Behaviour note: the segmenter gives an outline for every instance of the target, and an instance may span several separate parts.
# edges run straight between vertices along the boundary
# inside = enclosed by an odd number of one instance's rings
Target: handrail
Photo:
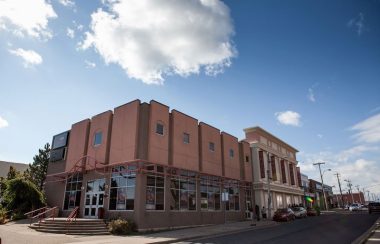
[[[75,207],[71,212],[67,218],[66,221],[67,225],[66,223],[66,234],[68,234],[69,230],[69,226],[72,222],[74,219],[76,222],[76,218],[77,216],[79,211],[79,207]]]
[[[47,206],[43,207],[35,210],[33,210],[24,214],[25,216],[29,217],[33,217],[33,214],[36,212],[40,213],[40,211],[44,210],[42,211],[47,210],[45,209],[49,207]]]
[[[40,213],[30,218],[30,224],[31,224],[33,220],[38,218],[39,222],[39,226],[41,222],[41,221],[49,217],[52,217],[53,215],[53,219],[54,221],[55,212],[56,214],[56,209],[58,209],[58,208],[56,205],[55,207],[49,208],[43,212]],[[49,212],[53,212],[49,214],[48,214]]]

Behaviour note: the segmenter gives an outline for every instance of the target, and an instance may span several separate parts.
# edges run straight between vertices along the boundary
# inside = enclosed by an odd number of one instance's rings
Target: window
[[[201,194],[201,209],[202,211],[213,210],[220,210],[221,202],[221,192],[219,180],[217,177],[207,176],[205,176],[201,178],[201,184],[200,188]]]
[[[234,156],[234,151],[235,150],[231,149],[230,148],[229,153],[230,158],[233,158]]]
[[[65,192],[64,204],[64,208],[65,210],[72,209],[80,205],[81,191],[83,175],[78,173],[69,177],[67,180]]]
[[[160,135],[164,135],[164,125],[161,123],[157,123],[156,126],[156,133]]]
[[[238,211],[240,210],[239,197],[239,189],[237,185],[233,186],[225,186],[224,191],[227,192],[228,192],[228,202],[226,202],[226,210],[229,211]]]
[[[146,192],[146,209],[149,210],[164,210],[164,196],[165,178],[159,175],[147,175]]]
[[[246,156],[245,159],[246,162],[249,162],[249,156]]]
[[[102,132],[96,132],[94,137],[94,141],[93,145],[96,146],[100,145],[102,142]]]
[[[190,135],[187,133],[183,133],[183,141],[185,144],[189,144],[190,142]]]
[[[109,210],[134,210],[135,189],[136,179],[136,175],[134,171],[136,166],[127,166],[129,167],[121,166],[116,167],[112,168],[112,172],[110,192],[110,199]]]
[[[192,211],[196,210],[196,184],[195,173],[188,171],[180,171],[180,174],[178,176],[171,178],[171,184],[170,189],[171,193],[170,208],[172,210],[188,210]]]
[[[215,144],[213,142],[209,142],[209,150],[213,152],[215,151]]]

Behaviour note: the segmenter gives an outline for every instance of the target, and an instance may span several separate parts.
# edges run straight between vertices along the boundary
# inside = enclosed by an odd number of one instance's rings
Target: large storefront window
[[[109,210],[133,210],[134,208],[135,191],[136,177],[135,171],[135,166],[127,166],[129,167],[121,166],[116,167],[112,168],[112,172],[110,192],[110,197]]]
[[[81,173],[76,173],[68,178],[67,180],[65,192],[64,205],[64,210],[67,210],[72,209],[78,206],[80,206],[81,190],[83,177]]]
[[[193,172],[181,170],[179,174],[171,178],[171,182],[170,189],[171,195],[170,208],[171,210],[194,211],[196,210],[196,174]]]
[[[146,196],[146,209],[149,210],[164,210],[164,196],[165,178],[161,175],[147,175]]]
[[[225,185],[224,191],[227,192],[228,192],[228,202],[226,202],[226,210],[229,211],[238,211],[240,210],[239,193],[239,188],[237,184],[235,185]]]
[[[201,184],[200,188],[201,194],[201,209],[202,211],[211,210],[220,210],[221,204],[221,192],[219,179],[216,177],[207,176],[203,176],[202,178],[201,176]]]

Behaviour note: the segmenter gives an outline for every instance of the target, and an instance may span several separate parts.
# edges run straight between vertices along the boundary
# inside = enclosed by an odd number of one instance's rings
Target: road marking
[[[370,238],[366,241],[380,241],[380,238]]]

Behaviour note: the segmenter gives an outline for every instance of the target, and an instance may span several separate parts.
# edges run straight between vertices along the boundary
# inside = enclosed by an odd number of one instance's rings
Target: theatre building
[[[275,208],[290,203],[299,203],[298,191],[303,194],[296,182],[296,168],[295,149],[261,129],[257,127],[246,130],[247,139],[239,142],[237,138],[231,135],[187,115],[155,101],[146,104],[136,100],[72,125],[70,130],[54,136],[45,190],[48,206],[58,206],[61,216],[67,216],[78,206],[80,218],[104,218],[109,219],[121,217],[134,220],[140,230],[219,223],[243,220],[251,217],[251,207],[254,199],[261,208],[265,203],[265,169],[269,164],[265,163],[267,152],[274,156],[276,168],[271,168],[271,174],[278,176],[273,182],[273,192],[276,202]],[[252,172],[254,177],[255,194],[252,194]],[[276,148],[263,142],[274,144]],[[282,174],[282,164],[285,168]]]

